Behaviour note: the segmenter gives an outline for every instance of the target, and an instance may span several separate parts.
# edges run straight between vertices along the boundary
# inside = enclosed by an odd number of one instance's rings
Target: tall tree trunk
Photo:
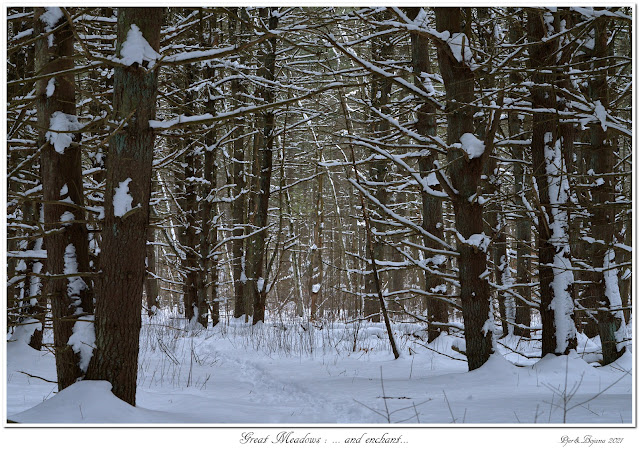
[[[565,142],[561,138],[556,114],[551,112],[534,112],[531,149],[533,166],[540,206],[538,217],[539,225],[538,246],[539,250],[540,311],[542,322],[542,356],[548,354],[565,354],[576,347],[576,331],[574,321],[572,290],[573,279],[568,238],[568,228],[567,205],[568,197],[566,173],[562,150]],[[557,39],[546,39],[553,31],[546,28],[554,19],[550,13],[537,10],[529,10],[527,14],[528,40],[535,45],[529,46],[530,60],[530,67],[533,71],[532,81],[536,84],[530,89],[533,108],[544,108],[552,111],[558,108],[555,92],[549,86],[556,80],[552,68],[556,63]]]
[[[452,199],[453,203],[459,256],[458,260],[459,276],[461,288],[460,293],[463,314],[467,355],[469,370],[473,370],[481,366],[488,358],[492,351],[492,327],[487,326],[490,322],[490,297],[488,281],[482,276],[486,269],[486,250],[488,238],[483,234],[483,214],[478,192],[484,160],[488,155],[473,156],[468,154],[461,148],[449,148],[448,155],[451,182],[456,192]],[[448,32],[459,39],[461,48],[456,49],[461,61],[453,54],[449,45],[439,44],[437,49],[440,68],[446,91],[447,133],[447,141],[449,145],[460,143],[462,136],[472,142],[476,139],[472,134],[474,129],[473,118],[474,108],[471,106],[475,100],[474,89],[474,75],[468,64],[470,53],[468,37],[463,35],[462,17],[461,8],[435,8],[437,31]]]
[[[145,290],[147,305],[147,313],[149,317],[154,316],[157,312],[159,305],[158,297],[159,295],[159,288],[157,276],[156,252],[154,243],[155,241],[155,232],[154,228],[150,226],[148,229],[148,242],[146,248],[146,269],[147,271],[145,283]]]
[[[372,106],[383,114],[389,115],[389,106],[392,84],[389,78],[373,72],[371,76],[371,90],[370,99]],[[374,187],[374,195],[381,205],[389,204],[389,193],[386,185],[388,174],[388,162],[384,159],[376,159],[371,164],[369,177]],[[381,275],[373,273],[372,263],[367,265],[366,288],[366,293],[364,305],[364,316],[374,322],[380,322],[380,306],[377,294],[377,284],[374,277]],[[389,34],[385,34],[371,40],[371,57],[374,64],[380,64],[392,57],[393,49]],[[389,131],[389,124],[386,119],[378,117],[375,112],[371,112],[372,131],[371,135],[373,139],[383,140]],[[386,255],[384,243],[378,239],[374,239],[372,244],[373,254],[368,253],[368,258],[380,261],[385,260]],[[384,217],[380,210],[379,214],[375,209],[370,209],[373,232],[382,233],[387,229],[383,224]],[[378,20],[387,20],[390,12],[386,11],[379,14]]]
[[[218,219],[216,215],[217,209],[214,200],[217,186],[216,141],[215,125],[205,132],[204,143],[204,158],[203,177],[205,181],[201,204],[200,219],[201,223],[200,242],[200,260],[199,264],[202,271],[198,280],[198,322],[204,327],[208,327],[209,310],[211,311],[213,327],[219,322],[219,303],[217,298],[218,270],[218,253],[210,255],[211,249],[215,249],[217,242]],[[211,46],[217,42],[218,36],[213,34],[217,26],[217,20],[215,15],[209,19],[209,34],[207,43],[202,28],[202,11],[200,11],[200,41],[204,47]],[[215,115],[215,92],[210,86],[207,90],[207,99],[205,103],[206,112]],[[207,65],[204,69],[204,79],[211,83],[215,80],[215,69]]]
[[[530,286],[531,278],[531,256],[532,222],[527,211],[526,203],[531,203],[526,198],[526,194],[531,184],[527,181],[526,166],[524,162],[526,158],[524,146],[515,144],[512,148],[513,163],[514,185],[514,199],[519,211],[515,226],[515,234],[517,258],[516,263],[516,275],[517,293],[528,302],[532,302],[532,291]],[[521,299],[515,298],[515,323],[522,326],[515,326],[513,332],[515,336],[530,337],[531,313],[530,305]],[[508,111],[508,127],[510,139],[520,139],[520,134],[523,130],[522,119],[518,111]],[[523,28],[523,15],[518,15],[519,22],[515,21],[509,29],[509,39],[511,44],[515,44],[521,41],[524,35]],[[512,71],[508,78],[513,86],[519,86],[524,80],[522,75],[516,71]]]
[[[596,106],[595,114],[601,120],[591,125],[591,168],[597,178],[592,187],[592,207],[591,211],[593,244],[589,246],[591,263],[595,269],[602,269],[593,274],[592,292],[597,304],[597,320],[602,349],[604,366],[613,362],[622,354],[617,349],[616,333],[623,321],[623,315],[620,309],[622,304],[620,296],[616,271],[611,269],[614,264],[614,253],[615,193],[613,169],[615,149],[606,124],[606,115],[610,106],[608,87],[608,71],[606,67],[610,64],[606,58],[608,54],[608,20],[605,16],[595,20],[594,75],[590,80],[590,91],[591,99]]]
[[[632,272],[627,268],[620,270],[621,278],[620,276],[619,286],[622,305],[624,308],[623,312],[625,324],[630,322],[632,310]],[[628,208],[628,212],[624,213],[623,228],[623,242],[628,248],[632,248],[632,239],[633,235],[632,220],[632,210]],[[632,256],[630,252],[624,252],[619,259],[618,263],[627,263],[631,261]],[[627,198],[631,198],[633,194],[627,194]],[[631,191],[631,187],[629,187],[627,191]]]
[[[100,261],[101,275],[95,314],[96,348],[87,373],[87,379],[100,379],[109,381],[116,396],[130,404],[135,405],[141,318],[142,290],[144,283],[147,230],[149,218],[153,154],[155,134],[148,121],[155,119],[157,88],[157,70],[147,70],[148,65],[145,60],[141,66],[137,63],[124,67],[115,67],[113,112],[115,120],[127,120],[127,126],[111,138],[107,166],[103,239]],[[139,32],[155,51],[159,50],[163,8],[119,8],[116,55],[121,58],[121,48],[129,33]],[[125,199],[125,207],[118,202]]]
[[[502,287],[510,283],[505,230],[505,223],[501,195],[502,188],[497,158],[484,158],[484,169],[485,185],[483,197],[489,202],[488,207],[484,210],[485,224],[485,233],[492,238],[489,249],[492,266],[491,274],[493,282],[497,285]],[[492,61],[495,54],[495,22],[489,17],[489,8],[481,7],[477,9],[476,28],[477,26],[478,43],[484,55],[478,56],[479,62],[483,64],[483,69],[478,81],[483,95],[494,95],[495,89],[495,78]],[[493,293],[496,297],[502,329],[502,338],[509,334],[509,323],[515,319],[511,306],[511,298],[504,289],[500,289]],[[485,141],[487,132],[484,115],[476,119],[476,135],[480,140]]]
[[[233,202],[231,212],[233,227],[232,253],[233,257],[234,305],[234,317],[238,318],[248,313],[245,306],[244,290],[246,282],[246,275],[245,268],[246,262],[243,236],[246,222],[246,212],[245,208],[246,198],[245,140],[243,135],[245,128],[245,120],[243,116],[238,116],[233,122],[233,187],[231,191]],[[243,19],[238,31],[236,15],[246,20],[246,8],[232,8],[229,17],[229,37],[231,44],[240,45],[246,31],[246,26]],[[231,91],[233,102],[233,107],[237,109],[243,106],[244,102],[242,96],[245,91],[238,75],[231,82]],[[242,53],[240,57],[240,65],[244,63]]]
[[[254,198],[252,222],[251,222],[255,234],[249,239],[249,246],[246,259],[248,281],[246,287],[249,291],[248,295],[253,304],[253,324],[264,321],[267,289],[264,273],[264,263],[265,259],[269,200],[272,169],[272,164],[274,137],[275,115],[273,109],[269,109],[262,115],[262,127],[258,136],[259,146],[255,146],[255,158],[256,166],[259,170],[258,177],[255,181],[258,190]],[[276,36],[266,40],[263,45],[263,59],[259,74],[267,80],[271,81],[275,80]],[[260,15],[263,21],[268,20],[268,27],[271,31],[277,28],[278,21],[277,8],[261,8]],[[265,86],[260,88],[259,96],[265,105],[273,102],[275,97],[273,86]]]
[[[19,324],[35,319],[43,324],[33,330],[29,343],[31,347],[37,350],[41,350],[44,325],[47,310],[46,301],[41,298],[41,279],[37,274],[42,272],[43,262],[30,259],[23,260],[11,257],[7,261],[7,275],[9,279],[18,274],[16,271],[31,275],[25,275],[21,282],[11,283],[7,288],[7,306],[13,312],[9,314],[8,327],[15,323],[12,319],[17,317]],[[35,52],[35,45],[24,45],[7,56],[7,81],[13,81],[32,77],[34,72]],[[22,223],[28,226],[37,227],[42,220],[41,213],[41,203],[32,198],[26,198],[21,202],[8,199],[7,217],[18,218],[22,212]],[[23,230],[7,228],[7,251],[28,250],[42,250],[43,238],[35,238]],[[29,164],[29,168],[25,167],[25,159],[20,150],[11,148],[11,144],[7,145],[8,169],[16,168],[20,163],[25,170],[35,170],[34,165],[39,161],[33,160]],[[8,130],[7,139],[13,138],[29,121],[23,120],[31,104],[26,103]],[[7,87],[7,104],[26,94],[25,89],[31,89],[30,84],[23,85],[18,84]],[[26,14],[25,20],[14,21],[12,25],[13,36],[31,29],[33,25],[33,19]],[[22,184],[17,177],[9,177],[7,181],[7,194],[20,192]],[[15,8],[16,12],[27,13],[34,8]],[[24,241],[18,238],[25,237]]]
[[[428,271],[424,271],[424,290],[431,294],[427,298],[428,337],[429,344],[442,333],[442,328],[436,324],[448,322],[448,312],[446,304],[437,298],[436,294],[445,291],[447,287],[444,280]],[[430,80],[424,79],[422,74],[431,74],[430,58],[427,38],[417,33],[411,33],[412,60],[414,79],[416,86],[427,92],[426,83],[430,84]],[[443,241],[444,237],[443,228],[442,200],[429,194],[422,189],[421,199],[422,203],[422,227],[428,232]],[[422,102],[417,111],[416,131],[422,136],[437,136],[436,111],[435,106],[427,102]],[[419,168],[421,177],[427,180],[432,180],[432,189],[436,188],[437,184],[434,179],[435,162],[438,158],[436,153],[427,151],[419,160]],[[431,258],[433,268],[437,269],[446,262],[434,257],[434,252],[425,253],[425,258]],[[424,247],[440,250],[441,244],[424,236]],[[407,8],[408,17],[414,20],[418,15],[420,8]]]
[[[75,86],[73,74],[42,78],[37,83],[38,120],[39,129],[38,144],[42,148],[41,161],[41,171],[43,190],[45,230],[44,242],[47,252],[46,272],[53,275],[67,274],[67,277],[49,278],[45,283],[45,294],[51,299],[58,384],[60,390],[75,382],[87,368],[69,344],[78,317],[93,314],[93,299],[89,288],[90,282],[76,274],[89,272],[88,243],[85,221],[80,142],[80,134],[56,133],[51,130],[76,131],[80,128],[76,116]],[[62,10],[58,8],[36,8],[34,25],[37,33],[41,35],[58,28],[48,36],[38,40],[36,44],[36,73],[46,74],[71,70],[74,66],[73,33]]]
[[[195,177],[195,157],[192,149],[187,151],[184,160],[184,175],[185,185],[184,195],[185,199],[184,204],[184,223],[181,238],[184,254],[184,258],[182,262],[183,282],[183,298],[185,318],[188,322],[192,322],[197,313],[197,286],[199,275],[198,258],[195,247],[197,242],[196,227],[197,206],[196,197],[197,193],[195,187],[192,182]]]
[[[199,191],[199,185],[196,181],[200,160],[190,133],[187,133],[182,144],[187,148],[184,158],[184,195],[183,218],[182,242],[184,254],[183,267],[183,297],[185,317],[190,324],[196,321],[201,313],[198,303],[198,288],[199,280],[202,275],[197,248],[198,240],[197,232],[199,211],[197,198]],[[189,88],[195,80],[195,65],[189,65],[185,67],[186,72],[184,90],[184,103],[185,109],[183,113],[187,115],[193,114],[193,107],[194,95]],[[208,307],[204,313],[208,315]]]
[[[317,163],[316,167],[317,183],[314,202],[315,206],[313,213],[313,243],[310,250],[309,279],[310,303],[310,316],[311,320],[316,320],[317,306],[321,303],[322,295],[322,285],[324,272],[322,260],[324,217],[323,187],[324,175],[321,171],[324,170],[319,165],[322,160],[322,150],[321,146],[317,146]]]
[[[289,259],[293,274],[293,282],[296,289],[296,313],[298,317],[303,317],[304,313],[304,297],[302,285],[302,278],[299,257],[299,251],[296,251],[298,246],[297,245],[289,250]],[[297,234],[295,227],[295,222],[291,205],[290,191],[288,189],[283,193],[285,200],[286,211],[289,219],[288,224],[288,229],[287,242],[293,239],[297,239]]]
[[[41,278],[38,274],[42,273],[43,263],[30,258],[22,261],[25,263],[23,272],[27,274],[23,282],[18,304],[21,308],[19,310],[19,323],[31,322],[35,319],[39,324],[33,331],[29,341],[29,346],[37,350],[41,350],[43,339],[43,334],[47,312],[47,304],[46,300],[38,300],[42,293],[41,286]],[[44,220],[41,203],[28,199],[23,202],[22,209],[23,215],[22,222],[29,226],[36,227]],[[28,239],[26,243],[26,249],[38,251],[43,249],[43,238]],[[15,259],[11,258],[10,261]]]
[[[489,236],[492,236],[491,243],[491,252],[494,280],[497,285],[504,287],[510,283],[508,276],[509,271],[508,264],[507,247],[505,229],[506,224],[503,215],[503,209],[501,203],[498,181],[497,182],[498,172],[495,158],[491,158],[486,161],[485,168],[485,173],[488,179],[486,186],[486,197],[494,199],[490,205],[490,209],[485,213],[486,219],[486,231]],[[509,334],[509,322],[513,322],[514,318],[509,304],[510,298],[504,290],[500,289],[497,293],[497,302],[499,310],[503,338]]]

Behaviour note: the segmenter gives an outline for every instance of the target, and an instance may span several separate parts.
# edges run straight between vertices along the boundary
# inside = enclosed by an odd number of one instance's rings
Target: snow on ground
[[[7,414],[13,421],[35,423],[182,423],[245,424],[342,423],[357,424],[380,423],[420,423],[424,424],[475,423],[630,423],[632,419],[632,355],[629,351],[613,366],[597,367],[598,342],[579,336],[580,349],[569,356],[538,358],[539,341],[522,341],[514,337],[507,338],[485,365],[472,372],[467,372],[463,339],[445,334],[429,345],[416,337],[423,334],[423,327],[415,324],[395,324],[395,332],[403,355],[394,361],[382,324],[323,324],[322,329],[305,323],[263,324],[253,327],[236,318],[209,330],[182,331],[185,322],[164,311],[160,316],[145,322],[142,331],[136,408],[114,397],[107,382],[82,381],[58,394],[56,385],[46,380],[55,380],[55,363],[50,351],[34,351],[22,341],[9,342],[7,348]]]
[[[111,384],[106,381],[81,381],[76,383],[39,405],[14,416],[13,420],[22,423],[44,422],[49,423],[99,423],[112,422],[116,416],[120,422],[133,423],[171,423],[175,421],[175,416],[171,414],[148,410],[138,407],[134,407],[116,397],[111,391]]]

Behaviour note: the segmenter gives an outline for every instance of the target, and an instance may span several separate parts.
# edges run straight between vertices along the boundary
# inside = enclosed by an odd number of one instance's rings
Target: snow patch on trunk
[[[79,307],[81,302],[80,297],[82,291],[87,288],[87,286],[80,276],[76,276],[68,276],[67,293],[70,299],[74,300],[75,306]],[[64,274],[71,275],[78,273],[78,266],[76,254],[76,250],[73,244],[68,244],[65,250],[64,259]],[[81,308],[76,309],[76,314],[81,312]]]
[[[45,31],[46,33],[50,32],[54,29],[56,24],[64,17],[64,13],[62,12],[61,8],[57,7],[46,7],[44,13],[40,16],[40,20],[45,24]],[[48,47],[53,47],[53,34],[48,35]]]
[[[485,150],[485,146],[484,142],[480,140],[475,136],[471,133],[464,133],[460,138],[462,148],[468,156],[469,160],[470,159],[478,158],[482,156]]]
[[[54,77],[50,79],[49,78],[46,89],[46,95],[47,97],[51,97],[53,94],[55,90],[55,77]]]
[[[617,345],[617,350],[620,351],[625,345],[625,341],[629,336],[622,309],[622,302],[618,282],[618,270],[614,267],[615,261],[615,251],[612,249],[608,249],[604,257],[604,270],[605,294],[608,299],[610,307],[619,323],[619,327],[615,334]]]
[[[160,55],[153,49],[145,38],[137,25],[133,24],[127,34],[127,38],[122,45],[120,52],[121,57],[120,62],[125,65],[130,66],[135,63],[142,65],[143,61],[150,61],[149,68],[154,66],[156,60],[160,58]]]
[[[32,276],[30,279],[29,291],[31,299],[30,298],[29,302],[31,306],[37,306],[37,297],[40,293],[41,287],[42,285],[40,277],[36,276]],[[40,262],[34,262],[32,271],[36,274],[40,274],[44,265]]]
[[[60,220],[61,224],[66,227],[66,226],[70,226],[73,222],[75,218],[73,214],[69,211],[66,211],[61,215]]]
[[[479,251],[486,252],[491,241],[489,237],[484,233],[473,234],[469,238],[465,238],[456,230],[457,239],[462,243],[470,246],[475,248]]]
[[[453,33],[451,37],[447,41],[448,44],[455,58],[458,62],[462,62],[466,63],[470,65],[472,62],[472,53],[470,47],[470,42],[467,36],[463,33]]]
[[[45,137],[54,147],[55,151],[61,154],[64,154],[66,148],[70,146],[73,140],[73,131],[78,131],[81,127],[76,116],[64,113],[60,111],[56,111],[51,115],[49,129],[45,135]]]
[[[119,186],[115,190],[113,199],[114,215],[118,217],[123,217],[125,214],[133,209],[132,205],[133,199],[129,191],[129,184],[132,180],[131,178],[127,178],[127,179],[119,183]],[[141,205],[138,204],[136,207]]]
[[[576,330],[573,315],[574,305],[570,292],[574,279],[570,257],[570,249],[568,239],[568,214],[566,208],[569,197],[568,178],[564,175],[566,172],[561,154],[561,143],[559,139],[553,142],[553,136],[550,132],[545,134],[545,157],[550,205],[550,214],[552,218],[550,225],[552,233],[549,240],[555,248],[555,254],[553,260],[553,280],[550,284],[554,294],[550,306],[554,313],[557,345],[556,352],[564,353],[570,340],[576,338]]]
[[[64,15],[60,7],[46,7],[44,13],[40,16],[40,20],[46,25],[46,31],[50,31],[58,22]]]
[[[504,290],[503,293],[507,321],[508,334],[511,335],[514,333],[514,327],[513,323],[515,322],[516,314],[516,303],[514,297],[508,290]],[[502,277],[501,282],[503,287],[507,288],[512,286],[515,282],[515,280],[512,275],[510,265],[508,261],[508,258],[505,254],[501,259],[500,263],[502,272]]]
[[[75,323],[72,334],[69,338],[68,343],[72,348],[75,353],[79,354],[79,367],[85,374],[87,369],[95,347],[95,340],[94,315],[87,315],[78,319]]]
[[[601,127],[603,131],[607,131],[607,114],[606,109],[601,103],[598,99],[595,103],[594,114],[596,118],[600,121]]]

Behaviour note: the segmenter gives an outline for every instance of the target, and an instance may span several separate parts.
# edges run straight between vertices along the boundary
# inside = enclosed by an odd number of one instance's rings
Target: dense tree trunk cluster
[[[601,364],[613,363],[623,352],[631,310],[632,22],[629,8],[448,8],[234,7],[188,8],[9,8],[8,12],[7,155],[8,325],[14,332],[24,326],[31,346],[40,348],[44,329],[51,327],[60,390],[83,378],[109,380],[116,396],[135,405],[140,327],[163,309],[182,319],[189,333],[235,319],[254,325],[297,320],[320,328],[325,321],[383,321],[397,358],[392,322],[409,320],[423,324],[425,346],[446,334],[463,334],[469,370],[480,368],[507,338],[540,341],[540,356],[569,354],[582,336],[601,339]]]

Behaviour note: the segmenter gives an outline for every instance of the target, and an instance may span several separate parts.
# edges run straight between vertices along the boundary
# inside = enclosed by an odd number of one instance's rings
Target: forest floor
[[[578,351],[568,356],[539,358],[539,341],[525,341],[512,337],[501,340],[497,351],[481,369],[469,372],[463,355],[464,343],[460,337],[443,335],[431,344],[421,339],[423,326],[397,323],[393,329],[401,350],[401,357],[394,361],[383,325],[368,323],[325,323],[321,328],[302,323],[246,325],[243,321],[232,319],[207,330],[184,331],[183,321],[171,318],[174,314],[164,313],[150,321],[145,320],[141,334],[137,398],[137,407],[133,407],[116,398],[110,391],[110,384],[103,381],[80,381],[58,394],[55,379],[55,360],[50,352],[33,350],[20,340],[7,342],[7,413],[10,420],[27,423],[161,423],[262,424],[325,423],[330,424],[407,423],[438,424],[465,423],[516,424],[520,423],[627,424],[632,422],[632,347],[615,364],[598,368],[598,343],[580,335]]]

